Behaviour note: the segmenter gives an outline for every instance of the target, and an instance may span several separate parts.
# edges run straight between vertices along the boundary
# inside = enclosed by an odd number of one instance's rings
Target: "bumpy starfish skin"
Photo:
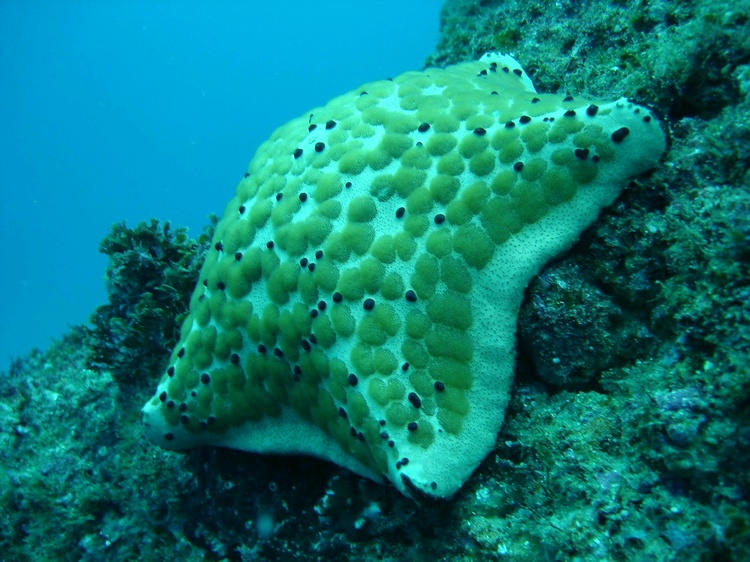
[[[163,447],[181,449],[204,444],[268,453],[304,453],[327,459],[373,479],[390,482],[407,495],[453,496],[494,445],[508,403],[514,372],[516,320],[524,288],[549,259],[564,252],[636,175],[654,166],[665,149],[665,134],[648,110],[622,99],[609,104],[536,93],[529,78],[512,57],[491,53],[477,61],[370,83],[278,129],[258,151],[219,224],[177,346],[153,398],[144,407],[144,426],[152,440]]]

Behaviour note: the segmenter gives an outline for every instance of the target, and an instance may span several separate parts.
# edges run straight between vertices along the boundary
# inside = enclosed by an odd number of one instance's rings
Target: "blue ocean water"
[[[199,235],[209,213],[221,214],[254,151],[277,126],[365,82],[420,68],[437,43],[440,0],[390,0],[354,2],[341,0],[279,2],[196,0],[164,1],[24,1],[0,3],[0,264],[0,295],[0,371],[7,368],[11,360],[62,335],[69,325],[85,323],[90,313],[106,299],[103,277],[107,261],[97,247],[113,223],[124,219],[131,226],[152,217],[189,227],[192,235]]]

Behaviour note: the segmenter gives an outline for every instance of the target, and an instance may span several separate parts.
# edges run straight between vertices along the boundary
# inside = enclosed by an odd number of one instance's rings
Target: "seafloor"
[[[211,448],[180,454],[160,450],[141,436],[140,408],[152,391],[174,335],[174,316],[183,311],[206,242],[154,223],[131,230],[119,224],[101,246],[110,257],[110,302],[92,313],[92,326],[77,328],[45,352],[18,359],[0,377],[0,557],[4,560],[416,560],[551,561],[574,560],[750,560],[750,365],[750,1],[539,1],[447,0],[441,21],[442,38],[428,65],[446,65],[498,49],[514,54],[540,90],[614,99],[622,95],[654,107],[669,123],[672,147],[652,175],[639,179],[607,210],[566,257],[547,266],[527,291],[519,322],[519,367],[512,403],[497,446],[458,495],[451,502],[419,503],[325,463],[305,458],[269,457]]]

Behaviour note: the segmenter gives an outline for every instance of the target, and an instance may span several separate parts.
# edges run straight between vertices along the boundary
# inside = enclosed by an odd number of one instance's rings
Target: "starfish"
[[[665,149],[665,133],[650,111],[625,99],[604,103],[536,92],[528,76],[513,57],[489,52],[480,60],[369,83],[279,128],[258,150],[216,230],[177,345],[155,393],[142,410],[145,429],[152,441],[170,450],[209,445],[273,454],[306,454],[324,458],[374,480],[390,483],[406,495],[453,496],[494,446],[508,403],[514,375],[516,320],[525,287],[546,262],[566,251],[635,176],[655,166]]]

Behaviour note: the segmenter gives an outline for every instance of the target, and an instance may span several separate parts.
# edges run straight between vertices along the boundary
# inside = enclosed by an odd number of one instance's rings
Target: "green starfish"
[[[214,246],[203,267],[177,347],[154,396],[144,407],[144,426],[153,441],[166,448],[181,449],[204,444],[258,452],[308,454],[327,459],[377,481],[389,481],[406,495],[452,496],[493,447],[507,407],[514,373],[516,320],[524,289],[549,259],[566,251],[634,176],[654,166],[665,149],[665,134],[649,111],[624,99],[602,104],[581,99],[536,93],[530,79],[512,57],[491,53],[477,61],[370,83],[280,127],[258,150],[215,232]]]

